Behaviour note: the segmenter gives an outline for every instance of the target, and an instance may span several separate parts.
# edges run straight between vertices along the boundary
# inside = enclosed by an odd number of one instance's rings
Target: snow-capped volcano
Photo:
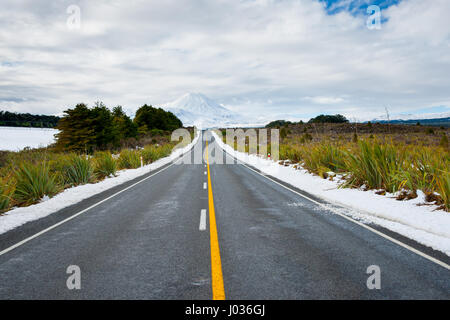
[[[188,93],[174,101],[163,105],[164,109],[173,112],[183,123],[183,125],[188,126],[194,125],[200,128],[217,127],[224,127],[234,123],[238,123],[242,122],[242,117],[226,108],[200,93]]]

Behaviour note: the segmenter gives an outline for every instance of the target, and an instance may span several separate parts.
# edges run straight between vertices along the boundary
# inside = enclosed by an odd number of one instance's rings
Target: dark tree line
[[[172,113],[164,110],[160,108],[155,108],[146,104],[138,109],[135,117],[134,121],[138,126],[140,131],[144,130],[160,129],[158,130],[172,131],[178,128],[182,127],[182,122]]]
[[[28,113],[19,113],[4,111],[0,111],[0,126],[21,127],[26,127],[49,128],[55,128],[60,118],[56,116],[42,115],[35,115]]]
[[[308,123],[347,123],[350,121],[349,120],[345,118],[346,117],[340,114],[332,115],[324,115],[322,114],[318,116],[309,120]],[[303,124],[303,121],[296,122],[292,122],[284,120],[276,120],[271,122],[264,127],[269,128],[274,128],[285,127],[289,125]]]
[[[182,123],[175,115],[160,108],[154,108],[151,106],[145,105],[138,109],[134,120],[125,114],[121,106],[115,107],[112,111],[106,107],[103,103],[97,102],[95,106],[91,108],[84,104],[77,104],[75,108],[64,111],[64,115],[59,122],[57,128],[61,131],[56,135],[57,139],[56,147],[61,150],[92,152],[98,150],[113,149],[119,147],[121,142],[127,139],[134,138],[138,138],[155,131],[159,133],[165,131],[174,130],[182,126]]]
[[[269,128],[276,128],[285,126],[293,124],[291,121],[281,120],[276,120],[271,122],[264,127]]]
[[[309,120],[309,123],[345,123],[349,122],[344,116],[339,114],[333,115],[323,115],[323,114]]]

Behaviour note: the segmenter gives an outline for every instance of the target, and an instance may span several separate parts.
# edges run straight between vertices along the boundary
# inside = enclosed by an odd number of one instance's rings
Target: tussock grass
[[[149,164],[161,158],[166,157],[171,154],[173,148],[173,144],[167,144],[165,145],[159,146],[153,145],[149,145],[140,151],[140,155],[144,158],[143,159],[144,164]]]
[[[50,197],[59,191],[55,180],[55,176],[50,173],[48,166],[45,162],[36,164],[24,162],[14,172],[14,176],[16,183],[14,194],[14,200],[16,200],[19,205],[29,205],[37,202],[46,195]]]
[[[319,136],[312,140],[303,139],[301,134],[300,139],[296,137],[289,138],[280,144],[280,160],[290,160],[294,163],[299,163],[302,167],[315,174],[327,179],[329,171],[340,174],[345,178],[340,186],[355,188],[363,186],[367,189],[374,189],[391,193],[402,192],[407,192],[407,196],[399,194],[398,199],[417,197],[417,190],[423,191],[431,202],[435,201],[443,209],[450,211],[450,155],[446,144],[428,146],[420,143],[408,144],[403,141],[394,141],[385,136],[356,137],[356,141],[340,139],[331,140],[327,135],[322,140]]]
[[[342,168],[350,174],[344,186],[358,187],[364,184],[370,189],[383,189],[389,192],[395,192],[399,190],[399,186],[396,174],[403,171],[405,163],[406,154],[404,150],[400,150],[392,144],[370,143],[361,139],[358,148],[351,150],[351,152],[347,152],[343,159],[343,164]]]
[[[89,183],[93,183],[115,174],[118,169],[126,169],[137,168],[141,165],[140,156],[142,155],[146,164],[150,163],[167,156],[172,152],[175,143],[170,142],[170,136],[166,132],[164,136],[152,136],[151,141],[143,139],[131,145],[131,147],[146,146],[142,150],[126,149],[121,151],[118,158],[112,155],[110,151],[97,152],[92,155],[79,154],[60,152],[51,148],[29,149],[18,152],[0,152],[0,213],[8,210],[15,206],[26,206],[36,203],[46,195],[50,197],[69,187]],[[153,145],[146,145],[151,142]]]
[[[117,162],[112,156],[110,152],[98,152],[94,154],[94,159],[93,157],[94,165],[94,173],[99,179],[103,179],[110,176],[115,176],[117,169]]]
[[[290,160],[295,162],[299,162],[303,159],[303,155],[304,153],[302,152],[300,147],[292,145],[281,144],[279,147],[279,156],[280,160]],[[268,147],[268,152],[270,152],[269,148]]]
[[[139,167],[140,167],[141,163],[140,158],[140,154],[138,151],[134,150],[125,149],[123,150],[122,150],[118,159],[118,164],[120,169],[135,169]]]
[[[160,158],[158,154],[159,154],[158,149],[156,146],[150,145],[142,149],[140,153],[143,158],[144,165],[145,164],[149,164]]]
[[[437,191],[441,198],[442,206],[442,208],[446,210],[446,211],[450,211],[450,175],[449,171],[443,171],[442,174],[437,177],[436,182]]]
[[[329,175],[326,173],[330,171],[335,172],[341,170],[344,166],[344,162],[345,156],[344,151],[337,146],[329,142],[322,144],[315,144],[310,146],[308,152],[305,151],[303,154],[303,165],[306,169],[319,175],[325,178]]]
[[[4,179],[0,178],[0,213],[7,209],[9,206],[13,195],[15,190],[15,180],[14,180],[10,178],[6,178]]]
[[[86,155],[81,155],[71,154],[67,156],[65,162],[63,172],[62,172],[66,183],[73,186],[89,183],[93,181],[95,177],[94,172],[94,168],[92,162]]]
[[[171,143],[163,145],[157,147],[157,159],[169,156],[171,153],[173,149],[174,145]]]

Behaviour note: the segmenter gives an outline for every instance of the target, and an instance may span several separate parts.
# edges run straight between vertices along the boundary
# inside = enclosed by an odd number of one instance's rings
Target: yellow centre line
[[[209,211],[210,233],[211,261],[212,287],[213,296],[213,300],[225,300],[225,294],[224,289],[222,269],[217,230],[215,215],[214,203],[213,196],[211,178],[209,163],[208,152],[208,141],[206,141],[206,156],[208,179],[208,193]]]

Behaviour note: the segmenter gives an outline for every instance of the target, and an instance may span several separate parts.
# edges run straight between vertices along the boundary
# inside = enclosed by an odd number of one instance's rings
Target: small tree
[[[119,133],[119,141],[128,138],[137,138],[138,133],[138,129],[136,124],[126,115],[121,106],[118,106],[113,109],[112,113],[113,117],[113,125]]]
[[[134,121],[136,125],[140,128],[145,125],[148,130],[154,129],[158,129],[167,131],[171,131],[182,127],[182,122],[172,113],[164,110],[160,108],[155,108],[146,104],[138,109]]]
[[[68,151],[80,151],[92,148],[95,144],[94,128],[92,128],[92,121],[91,112],[85,104],[81,103],[76,105],[74,109],[69,109],[65,111],[63,116],[56,127],[60,132],[56,135],[57,141],[56,145],[58,149]]]

